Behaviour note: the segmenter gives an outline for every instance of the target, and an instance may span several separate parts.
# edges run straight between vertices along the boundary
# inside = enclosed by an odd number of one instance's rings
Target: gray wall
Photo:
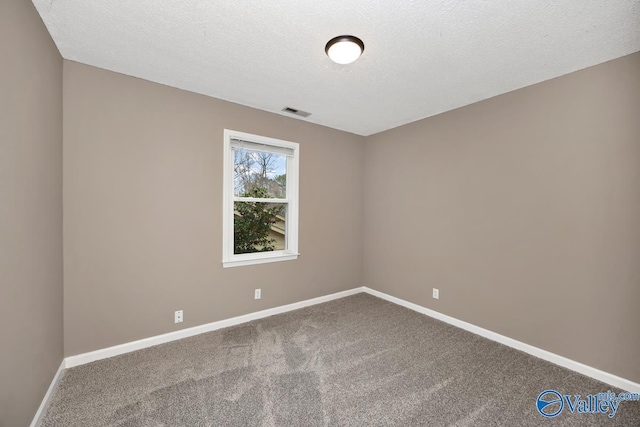
[[[640,323],[640,179],[640,53],[635,54],[369,137],[365,153],[365,285],[640,383],[640,341],[637,328]],[[440,288],[440,300],[431,299],[431,288]]]
[[[64,74],[65,90],[65,355],[79,353],[355,287],[364,284],[561,355],[636,381],[640,380],[637,358],[640,348],[633,326],[640,321],[636,305],[640,299],[640,192],[636,191],[640,172],[639,117],[640,110],[639,53],[376,135],[364,138],[67,61]],[[231,269],[221,268],[222,131],[223,127],[301,142],[301,258],[297,261]],[[185,323],[174,326],[172,316],[175,309],[185,309]],[[441,288],[441,300],[431,300],[431,287]],[[263,300],[251,299],[255,287],[263,288]]]
[[[640,53],[366,138],[361,137],[70,62],[63,62],[30,1],[11,0],[0,3],[0,86],[0,341],[7,350],[0,352],[0,427],[27,425],[32,418],[63,356],[62,181],[63,77],[64,81],[64,181],[65,225],[64,354],[71,355],[347,289],[363,284],[635,381],[640,381],[640,344],[635,327],[640,323],[640,192],[636,190],[640,175]],[[300,260],[232,269],[221,268],[222,129],[226,128],[301,142]],[[185,309],[185,323],[174,326],[172,318],[174,309]],[[431,287],[441,288],[441,300],[430,299]],[[263,300],[252,300],[255,287],[263,288]]]
[[[640,53],[366,138],[361,137],[67,61],[63,63],[30,2],[12,0],[1,4],[0,42],[3,54],[0,141],[0,293],[0,339],[10,351],[0,352],[0,426],[25,425],[32,418],[63,356],[62,244],[64,248],[64,354],[72,355],[359,286],[363,284],[635,381],[640,381],[640,343],[637,337],[640,265],[640,197],[636,187],[640,174]],[[222,129],[226,128],[301,142],[300,260],[231,269],[221,268]],[[174,325],[172,311],[185,309],[185,323]],[[64,175],[62,169],[62,104],[64,108]],[[441,288],[441,300],[430,299],[431,287]],[[263,300],[252,300],[255,287],[263,288]],[[62,199],[66,207],[62,240]]]
[[[71,62],[64,61],[64,175],[65,355],[71,355],[357,287],[362,284],[362,189],[364,142],[362,137]],[[235,268],[222,269],[222,161],[224,128],[300,142],[300,217],[299,260]],[[173,311],[184,309],[185,323],[173,324]],[[262,300],[253,300],[253,289],[262,288]]]
[[[0,6],[0,209],[0,427],[26,426],[31,421],[62,359],[63,351],[62,308],[63,281],[62,276],[62,59],[31,2],[24,0],[2,0]]]

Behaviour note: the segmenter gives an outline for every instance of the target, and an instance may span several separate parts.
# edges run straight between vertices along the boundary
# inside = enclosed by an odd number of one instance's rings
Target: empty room
[[[1,0],[0,17],[0,427],[425,426],[640,426],[640,1],[383,1],[49,0]]]

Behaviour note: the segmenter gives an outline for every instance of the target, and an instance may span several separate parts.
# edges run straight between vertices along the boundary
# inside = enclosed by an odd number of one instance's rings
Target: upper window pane
[[[280,154],[242,149],[234,149],[234,196],[241,197],[276,198],[282,199],[286,198],[286,175],[287,155]]]

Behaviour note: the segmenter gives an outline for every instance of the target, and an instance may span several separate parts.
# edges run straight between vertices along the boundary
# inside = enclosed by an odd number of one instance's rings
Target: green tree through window
[[[269,235],[272,225],[277,221],[277,216],[284,214],[284,206],[277,204],[261,202],[236,202],[234,205],[234,253],[239,254],[271,251],[275,250],[275,239],[270,238]],[[266,198],[270,197],[267,189],[263,187],[255,187],[249,191],[244,193],[241,197]]]

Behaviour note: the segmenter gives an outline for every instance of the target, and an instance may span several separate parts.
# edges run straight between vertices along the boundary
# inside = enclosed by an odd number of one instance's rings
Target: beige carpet
[[[612,420],[603,414],[571,414],[567,408],[556,418],[546,419],[536,410],[536,398],[545,389],[555,389],[564,394],[588,395],[615,389],[607,385],[369,295],[359,294],[346,298],[70,369],[65,372],[44,419],[43,426],[95,427],[104,426],[186,427],[211,426],[603,426],[640,426],[640,402],[622,402]]]

